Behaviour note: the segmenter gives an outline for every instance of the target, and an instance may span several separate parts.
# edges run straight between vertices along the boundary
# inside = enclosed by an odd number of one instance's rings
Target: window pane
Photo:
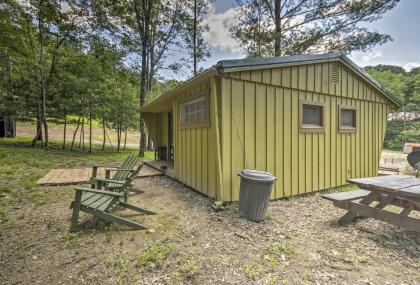
[[[201,101],[203,100],[199,101],[195,104],[197,104],[196,107],[196,111],[198,111],[202,110],[203,106],[203,101]]]
[[[196,121],[198,122],[202,122],[203,120],[202,111],[200,111],[196,113]]]
[[[342,109],[341,112],[341,126],[346,127],[351,127],[355,128],[356,126],[356,112],[355,110],[347,109]]]
[[[207,121],[207,103],[208,105],[207,97],[203,96],[202,96],[193,99],[187,102],[183,103],[181,107],[182,114],[182,124],[187,124],[202,123]]]
[[[191,104],[190,109],[191,112],[195,112],[196,110],[196,105],[197,107],[196,103],[192,103],[194,104]]]
[[[323,126],[323,107],[321,106],[307,105],[303,105],[303,125]]]

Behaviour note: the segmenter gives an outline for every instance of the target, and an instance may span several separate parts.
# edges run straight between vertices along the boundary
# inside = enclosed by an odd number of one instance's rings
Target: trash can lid
[[[255,180],[263,182],[271,182],[277,179],[276,178],[276,177],[271,174],[267,172],[262,171],[253,169],[243,169],[239,174],[240,176],[251,180]]]

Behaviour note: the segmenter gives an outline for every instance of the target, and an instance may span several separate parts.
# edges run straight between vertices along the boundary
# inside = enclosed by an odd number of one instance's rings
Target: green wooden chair
[[[126,158],[123,162],[120,167],[116,167],[103,165],[94,165],[93,167],[92,176],[90,180],[92,189],[100,190],[104,187],[104,190],[119,192],[124,194],[124,201],[127,201],[128,195],[129,192],[133,191],[133,186],[132,182],[138,174],[142,168],[143,164],[137,156],[131,155]],[[105,167],[105,178],[100,178],[96,177],[97,173],[97,169],[100,167]],[[114,176],[110,177],[111,172],[114,172]]]
[[[79,214],[80,211],[86,212],[104,220],[119,223],[135,229],[148,229],[145,225],[136,222],[116,215],[112,213],[117,206],[133,210],[142,213],[150,215],[156,214],[155,212],[129,204],[122,200],[124,194],[122,193],[104,190],[100,190],[88,188],[78,187],[77,186],[74,200],[69,207],[73,210],[71,225],[71,230],[74,231],[77,229]]]

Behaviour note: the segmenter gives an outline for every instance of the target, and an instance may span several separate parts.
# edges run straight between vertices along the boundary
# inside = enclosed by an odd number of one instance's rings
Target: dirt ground
[[[240,217],[234,204],[226,207],[225,211],[215,211],[211,206],[212,201],[166,177],[149,177],[135,180],[135,188],[144,190],[143,194],[129,195],[129,203],[159,211],[157,216],[143,216],[127,210],[116,212],[148,225],[150,229],[146,231],[135,231],[113,224],[105,224],[85,214],[80,216],[81,226],[77,233],[68,233],[71,212],[69,206],[74,194],[72,187],[44,187],[48,199],[41,204],[24,204],[15,207],[8,213],[3,234],[0,238],[0,284],[7,284],[420,284],[420,235],[377,221],[364,219],[346,227],[339,226],[336,221],[344,212],[321,198],[319,194],[271,202],[267,221],[259,223],[250,222]]]

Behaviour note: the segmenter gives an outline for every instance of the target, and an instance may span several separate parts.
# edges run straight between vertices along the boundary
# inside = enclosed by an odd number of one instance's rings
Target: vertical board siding
[[[266,164],[266,168],[268,172],[272,173],[276,173],[276,167],[275,163],[276,157],[276,149],[275,151],[276,138],[275,134],[276,118],[275,88],[272,86],[267,86],[266,109],[266,125],[265,123],[266,131],[265,129],[266,135],[266,158],[267,156]],[[275,198],[275,188],[270,197],[273,199]]]
[[[168,142],[168,135],[167,137],[168,131],[167,120],[168,114],[166,113],[144,113],[142,115],[145,122],[146,123],[148,132],[152,139],[156,147],[163,147],[167,146]]]
[[[179,107],[182,101],[189,97],[193,96],[201,91],[210,90],[210,83],[206,82],[188,90],[173,100],[174,136],[174,166],[176,179],[200,192],[213,198],[216,198],[216,183],[217,179],[216,170],[216,152],[215,143],[216,145],[215,132],[214,113],[211,107],[209,116],[210,120],[210,126],[199,128],[181,128],[180,121],[180,111]],[[210,96],[210,105],[214,97]]]
[[[235,176],[242,169],[245,164],[244,139],[244,126],[245,122],[244,111],[244,82],[236,80],[232,82],[232,89],[236,92],[232,92],[231,101],[237,103],[232,105],[231,104],[232,111],[230,115],[232,116],[230,121],[232,134],[231,139],[231,158],[229,162],[228,157],[221,156],[225,164],[231,163],[231,175]],[[230,178],[232,179],[227,179],[224,181],[225,185],[225,189],[239,189],[239,179],[235,179],[235,177]],[[227,191],[230,192],[230,198],[234,201],[239,199],[239,191]],[[228,134],[222,132],[222,137]],[[230,173],[227,170],[226,173]]]
[[[389,101],[346,67],[342,65],[338,83],[333,83],[331,79],[332,63],[316,64],[240,72],[223,76],[221,80],[222,91],[221,100],[221,116],[222,168],[225,200],[237,201],[239,197],[239,178],[237,174],[242,168],[255,168],[273,173],[277,177],[271,198],[274,199],[331,188],[346,184],[348,178],[374,176],[377,172],[385,132]],[[302,101],[323,102],[325,115],[324,133],[306,133],[300,131],[300,102]],[[357,108],[357,131],[353,133],[339,133],[339,106],[353,106]]]
[[[235,201],[239,199],[239,178],[237,174],[242,168],[255,168],[271,172],[277,177],[271,197],[273,199],[306,193],[343,185],[350,178],[376,175],[383,142],[389,105],[389,101],[354,73],[341,64],[340,81],[335,83],[331,81],[332,63],[320,63],[305,65],[230,73],[226,73],[219,81],[217,97],[213,92],[209,100],[217,100],[218,114],[212,106],[214,102],[210,102],[210,127],[181,129],[179,108],[181,101],[204,90],[210,90],[210,80],[200,83],[178,95],[173,101],[174,125],[174,165],[176,178],[183,183],[210,197],[226,201]],[[324,133],[306,133],[300,131],[300,101],[323,102],[325,115]],[[148,113],[143,115],[156,146],[167,146],[167,114]],[[338,128],[339,116],[339,106],[353,106],[357,108],[357,133],[340,133]],[[216,127],[218,127],[220,136],[221,178],[218,173]],[[219,178],[223,191],[218,195]],[[215,125],[216,115],[219,121],[219,126]]]

